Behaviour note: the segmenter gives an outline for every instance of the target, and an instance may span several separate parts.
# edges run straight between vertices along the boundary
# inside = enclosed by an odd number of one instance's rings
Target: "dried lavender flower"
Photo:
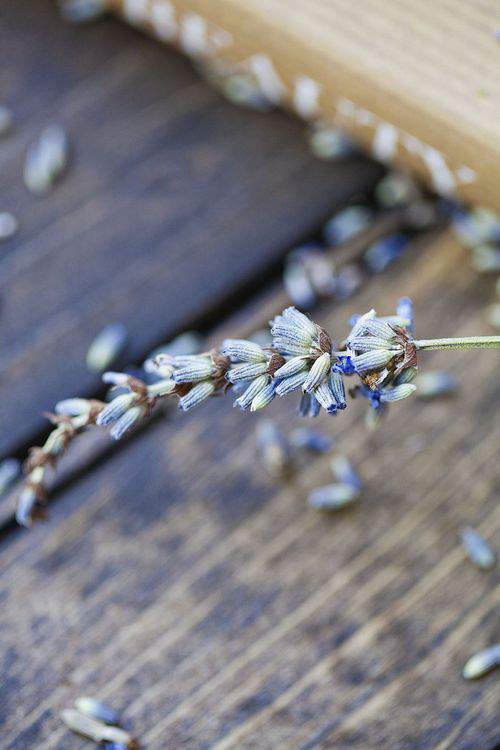
[[[320,432],[307,428],[298,428],[293,430],[290,436],[291,441],[294,446],[301,449],[304,449],[313,453],[325,453],[329,451],[333,444],[332,438]]]
[[[352,487],[354,490],[359,492],[361,488],[361,481],[352,464],[347,457],[339,454],[333,457],[330,463],[331,469],[336,479],[341,483]]]
[[[349,240],[369,227],[373,221],[374,215],[373,210],[366,206],[360,205],[353,205],[342,210],[336,214],[324,225],[323,232],[324,238],[327,244],[335,246],[340,244]]]
[[[88,716],[75,709],[66,709],[61,712],[61,717],[65,725],[71,730],[76,733],[98,742],[109,742],[123,744],[129,750],[138,750],[138,745],[137,740],[127,731],[117,727],[109,725]]]
[[[339,483],[320,487],[312,491],[308,497],[308,502],[311,507],[322,510],[337,510],[352,504],[357,498],[360,491],[349,484]]]
[[[464,679],[476,679],[484,675],[496,667],[500,666],[500,644],[495,644],[475,654],[469,658],[464,667],[462,672]]]
[[[9,239],[17,233],[19,225],[18,221],[14,215],[8,212],[0,212],[0,241],[4,241]]]
[[[38,139],[28,150],[25,161],[24,170],[24,181],[29,190],[38,195],[42,195],[48,192],[54,183],[64,171],[67,165],[69,149],[67,134],[60,125],[48,125],[41,133]]]
[[[473,248],[471,255],[471,266],[477,271],[481,273],[496,273],[500,272],[500,248],[491,244],[483,244]]]
[[[17,516],[20,523],[27,525],[44,515],[47,472],[61,457],[75,436],[91,425],[109,426],[111,436],[117,439],[148,416],[158,401],[176,396],[181,410],[188,411],[212,396],[230,391],[237,396],[233,404],[245,410],[256,411],[267,407],[277,395],[283,397],[297,390],[301,392],[299,414],[314,418],[322,408],[333,416],[347,407],[345,377],[354,377],[358,381],[348,392],[353,397],[358,394],[368,399],[372,410],[371,420],[378,423],[390,404],[411,395],[416,390],[417,355],[428,350],[500,348],[500,336],[471,337],[454,339],[415,339],[413,335],[413,311],[410,299],[403,298],[399,301],[396,315],[380,316],[373,310],[351,321],[351,332],[337,351],[328,332],[295,307],[288,307],[270,322],[271,340],[263,345],[256,341],[241,339],[226,339],[220,348],[197,354],[159,354],[149,365],[156,372],[149,381],[127,373],[105,372],[102,380],[114,387],[109,403],[76,398],[63,400],[56,405],[56,414],[48,415],[54,426],[44,445],[32,449],[24,465],[25,483],[20,493]],[[350,502],[346,487],[352,492],[355,481],[344,478],[325,494],[314,495],[312,503],[334,506]]]
[[[87,352],[86,359],[87,368],[93,372],[102,372],[110,367],[117,359],[123,351],[127,341],[127,331],[124,325],[120,323],[109,324],[99,332],[91,344]]]
[[[258,423],[256,430],[256,438],[258,451],[262,462],[265,467],[272,475],[279,476],[283,476],[287,474],[292,465],[292,457],[289,443],[281,429],[272,420],[263,420]]]
[[[325,123],[315,123],[311,128],[308,139],[309,143],[309,147],[314,156],[323,160],[335,160],[345,158],[353,153],[354,149],[353,144],[341,130]]]
[[[495,564],[496,560],[494,552],[484,538],[474,529],[468,526],[461,529],[460,534],[462,545],[469,559],[478,567],[485,570],[491,569]]]
[[[118,725],[120,722],[120,717],[116,711],[104,703],[94,698],[88,697],[80,697],[75,700],[75,708],[81,713],[91,718],[109,725]]]
[[[409,236],[402,234],[395,234],[376,241],[366,250],[363,260],[368,269],[373,273],[378,273],[382,271],[401,255],[409,240]]]
[[[421,192],[413,179],[408,174],[397,172],[390,172],[381,179],[377,184],[374,191],[375,198],[380,205],[386,208],[389,208],[413,202],[421,198]]]

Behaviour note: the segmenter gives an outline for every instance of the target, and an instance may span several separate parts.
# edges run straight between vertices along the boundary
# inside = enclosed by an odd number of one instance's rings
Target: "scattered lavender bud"
[[[500,303],[492,304],[488,309],[488,321],[494,328],[500,329]]]
[[[464,550],[471,561],[478,567],[485,570],[491,569],[495,564],[495,554],[484,538],[474,529],[470,527],[464,527],[460,532],[460,537]]]
[[[0,212],[0,242],[11,238],[17,231],[19,226],[18,221],[14,215],[8,212]]]
[[[363,281],[363,274],[358,265],[352,264],[347,264],[342,267],[335,276],[335,295],[338,300],[345,300],[352,296],[356,290],[360,287]]]
[[[87,368],[93,372],[102,372],[112,365],[123,351],[127,340],[127,332],[125,326],[119,323],[115,323],[107,326],[98,333],[88,350],[86,357]]]
[[[359,492],[361,488],[361,481],[352,464],[347,457],[339,454],[333,457],[330,463],[331,470],[337,480],[341,483],[350,486],[355,491]]]
[[[74,709],[66,709],[61,712],[62,722],[72,731],[95,741],[96,742],[108,742],[122,744],[129,750],[136,750],[138,743],[129,732],[120,728],[108,725],[91,717],[85,715]]]
[[[345,158],[353,153],[354,147],[351,141],[339,129],[325,125],[314,126],[309,134],[309,147],[314,156],[323,160],[333,160]]]
[[[47,193],[54,183],[66,168],[68,157],[68,140],[64,129],[58,125],[49,125],[42,131],[38,139],[28,150],[25,161],[24,170],[24,180],[28,189],[35,194],[40,195]]]
[[[107,8],[108,0],[59,0],[58,4],[61,17],[65,20],[72,23],[84,23],[92,21],[100,17],[106,12]]]
[[[291,432],[290,438],[293,445],[298,448],[305,449],[314,453],[324,453],[329,451],[333,444],[333,439],[323,433],[307,428],[297,428]]]
[[[484,675],[496,667],[500,665],[500,644],[496,644],[477,653],[468,659],[463,669],[462,674],[465,679],[475,679]]]
[[[384,207],[389,208],[405,204],[420,198],[420,192],[415,182],[409,175],[402,173],[392,172],[383,177],[377,184],[374,191],[374,195],[378,203]]]
[[[75,700],[75,708],[83,714],[91,718],[109,725],[118,725],[120,722],[120,718],[117,712],[104,703],[96,699],[89,697],[80,697]]]
[[[0,104],[0,137],[8,133],[11,128],[13,119],[11,111],[6,107]]]
[[[471,266],[477,271],[481,273],[500,272],[500,247],[488,244],[484,244],[473,248],[471,255]]]
[[[311,308],[316,303],[316,295],[312,284],[308,276],[306,269],[303,264],[295,262],[290,262],[286,264],[283,275],[283,282],[286,293],[292,303],[300,307],[307,309]]]
[[[373,220],[374,212],[368,207],[360,205],[356,205],[347,207],[332,217],[325,225],[323,229],[323,234],[326,242],[330,245],[336,245],[345,242],[363,231],[369,227]]]
[[[364,255],[364,263],[372,273],[379,273],[400,256],[408,242],[408,237],[401,234],[397,234],[380,239],[373,243],[367,250]]]
[[[256,430],[256,438],[258,451],[263,464],[270,474],[277,476],[282,476],[286,474],[291,467],[291,453],[289,444],[284,434],[274,422],[270,420],[263,420],[258,423]]]
[[[420,399],[428,400],[449,395],[457,390],[457,381],[454,375],[445,372],[435,371],[428,371],[417,375],[414,382],[417,387],[416,396]]]
[[[315,489],[308,495],[308,503],[313,507],[322,510],[336,510],[347,506],[353,503],[359,495],[359,491],[350,485],[341,483],[339,484],[333,484]]]
[[[500,242],[500,219],[495,213],[488,209],[477,207],[468,212],[459,207],[452,210],[452,226],[462,243],[468,247],[474,247],[483,243],[496,242]]]
[[[16,458],[7,458],[0,462],[0,496],[5,492],[12,483],[19,475],[21,471],[21,464]]]
[[[222,81],[220,87],[223,94],[229,101],[238,106],[242,106],[259,111],[268,111],[273,108],[272,104],[263,92],[254,76],[247,73],[239,72],[226,76]]]

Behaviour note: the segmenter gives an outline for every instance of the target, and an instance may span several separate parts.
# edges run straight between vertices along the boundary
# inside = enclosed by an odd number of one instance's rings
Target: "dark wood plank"
[[[71,488],[53,507],[49,524],[6,537],[0,574],[4,689],[0,697],[3,749],[86,747],[62,729],[57,713],[78,694],[98,694],[118,707],[149,749],[200,748],[361,748],[380,746],[417,750],[475,747],[490,750],[495,746],[495,674],[473,684],[463,681],[459,672],[469,654],[498,639],[494,615],[499,599],[497,571],[482,574],[466,560],[457,540],[458,526],[470,522],[492,540],[499,532],[500,518],[495,500],[499,478],[496,446],[499,435],[496,352],[484,352],[473,357],[474,387],[470,387],[470,353],[428,354],[423,365],[455,368],[461,386],[460,397],[425,406],[413,399],[393,407],[387,424],[375,435],[363,432],[359,403],[335,421],[324,418],[317,426],[336,435],[337,449],[354,460],[362,476],[364,489],[358,508],[331,517],[307,509],[304,499],[309,489],[329,481],[328,456],[312,460],[288,484],[276,485],[257,467],[253,435],[256,419],[232,409],[229,401],[212,401],[195,414],[152,425],[145,433]],[[482,331],[482,307],[488,282],[475,279],[455,241],[443,238],[420,255],[409,256],[340,309],[323,308],[320,319],[332,332],[345,330],[345,318],[372,305],[388,312],[403,292],[414,296],[420,336],[442,335],[471,334]],[[278,401],[268,414],[290,427],[289,407]]]
[[[266,115],[235,109],[198,79],[185,59],[114,20],[77,29],[63,25],[50,2],[8,0],[1,8],[0,65],[5,99],[18,119],[12,135],[0,144],[2,209],[11,209],[20,217],[21,233],[3,248],[0,260],[0,384],[3,409],[0,454],[19,448],[44,426],[39,413],[76,388],[88,394],[98,389],[99,377],[84,370],[85,353],[95,333],[112,320],[125,323],[130,333],[127,361],[139,360],[152,347],[193,322],[205,324],[244,292],[273,272],[288,247],[317,229],[328,214],[354,194],[371,189],[381,169],[363,158],[334,166],[315,161],[307,151],[302,125],[281,113]],[[62,123],[70,134],[73,152],[71,168],[52,194],[40,199],[29,194],[21,182],[23,152],[45,124],[55,121]]]

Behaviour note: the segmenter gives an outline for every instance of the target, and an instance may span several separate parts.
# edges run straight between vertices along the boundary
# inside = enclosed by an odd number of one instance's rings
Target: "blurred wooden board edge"
[[[440,5],[428,0],[417,2],[362,2],[354,5],[343,0],[316,0],[310,4],[297,0],[110,0],[110,6],[121,12],[129,22],[147,29],[165,42],[174,42],[190,56],[221,57],[255,71],[274,100],[290,107],[303,116],[330,119],[343,128],[378,157],[414,171],[438,192],[500,211],[498,184],[500,180],[500,95],[500,42],[494,37],[500,26],[500,14],[496,0],[487,0],[480,6],[462,0]]]
[[[360,157],[334,165],[320,162],[309,153],[301,124],[277,111],[268,115],[244,112],[230,105],[195,75],[187,61],[117,21],[76,28],[63,23],[50,1],[25,0],[20,8],[11,0],[1,8],[8,19],[2,52],[8,102],[14,112],[24,112],[29,98],[30,118],[20,115],[10,136],[1,141],[6,202],[17,209],[21,229],[10,245],[3,246],[0,261],[0,338],[7,342],[1,351],[2,430],[0,436],[0,454],[22,453],[47,425],[40,413],[74,392],[89,396],[101,390],[100,376],[85,369],[85,353],[96,332],[115,320],[126,325],[129,342],[122,364],[138,363],[151,349],[187,327],[206,326],[233,307],[269,274],[275,274],[286,251],[318,230],[323,221],[355,195],[369,193],[382,173],[381,166]],[[51,194],[41,198],[29,194],[22,183],[21,172],[25,148],[49,117],[43,90],[56,109],[49,113],[68,129],[73,155],[69,170]],[[97,46],[96,65],[86,64]],[[61,52],[56,59],[46,51],[49,46]],[[26,44],[24,57],[17,49]]]
[[[475,388],[469,389],[468,352],[456,352],[457,374],[468,397],[423,407],[413,399],[396,406],[382,432],[372,437],[362,432],[355,406],[332,424],[340,450],[356,462],[366,485],[362,507],[331,517],[305,509],[304,498],[310,488],[331,480],[326,456],[308,461],[294,482],[278,487],[255,469],[252,444],[256,418],[210,402],[191,416],[179,415],[174,424],[158,425],[68,491],[48,524],[12,537],[4,549],[0,579],[9,658],[2,697],[6,710],[23,696],[21,717],[8,711],[3,738],[5,750],[37,744],[37,750],[60,748],[70,741],[56,714],[78,694],[96,694],[121,709],[148,750],[208,747],[250,749],[403,747],[407,750],[492,750],[495,745],[495,674],[474,683],[463,682],[459,669],[469,654],[495,639],[496,570],[485,575],[466,561],[456,536],[458,525],[472,522],[489,537],[500,527],[494,492],[498,479],[494,440],[498,433],[495,352],[482,352],[475,364]],[[409,255],[342,306],[325,308],[317,318],[333,332],[344,330],[346,317],[371,305],[387,313],[401,293],[415,297],[419,335],[433,335],[437,319],[444,334],[477,332],[489,280],[475,277],[464,261],[466,252],[449,237],[442,237],[418,256]],[[285,425],[288,412],[279,400],[268,414]],[[428,354],[426,366],[448,362],[451,354]],[[230,333],[244,329],[243,311],[228,323]],[[412,447],[408,438],[424,440],[425,448]]]

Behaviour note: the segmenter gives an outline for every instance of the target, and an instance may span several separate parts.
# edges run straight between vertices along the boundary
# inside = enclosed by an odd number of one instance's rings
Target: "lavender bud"
[[[331,461],[330,465],[334,475],[339,482],[351,486],[355,491],[359,491],[361,488],[361,481],[351,462],[344,455],[336,455]]]
[[[188,393],[179,399],[179,408],[183,411],[187,411],[195,407],[215,392],[215,387],[213,383],[209,381],[202,381],[192,387]]]
[[[102,372],[112,365],[123,351],[127,338],[127,332],[125,326],[119,323],[115,323],[107,326],[100,331],[90,346],[86,356],[86,363],[89,370],[95,372]]]
[[[106,426],[119,419],[133,404],[136,398],[135,394],[131,393],[127,393],[125,394],[121,394],[114,398],[99,414],[96,420],[96,424],[102,426]]]
[[[252,382],[239,398],[235,400],[233,405],[239,407],[244,410],[249,408],[254,398],[267,386],[270,381],[269,375],[262,375],[253,380]]]
[[[361,373],[376,369],[383,367],[389,363],[396,353],[397,352],[385,349],[376,349],[378,350],[369,351],[357,356],[352,357],[352,360],[357,373]]]
[[[253,412],[263,408],[269,405],[274,398],[275,394],[275,385],[272,381],[260,391],[253,399],[249,410]]]
[[[336,510],[351,504],[359,496],[359,491],[350,485],[341,483],[337,484],[333,484],[313,490],[308,497],[308,503],[314,508],[322,510]]]
[[[305,449],[314,453],[324,453],[329,451],[332,447],[333,441],[330,437],[322,433],[306,428],[298,428],[291,433],[291,442],[298,448]]]
[[[75,700],[75,708],[83,714],[89,717],[105,723],[106,724],[117,725],[121,722],[118,713],[104,703],[96,699],[89,697],[80,697]]]
[[[286,396],[294,390],[302,386],[304,382],[308,376],[308,372],[304,370],[299,372],[294,375],[281,380],[276,386],[276,394],[281,397]]]
[[[463,669],[462,674],[465,679],[475,679],[480,677],[500,665],[500,644],[496,644],[475,654],[467,661]]]
[[[19,224],[18,221],[14,215],[8,212],[0,212],[0,241],[8,240],[17,232]]]
[[[393,388],[382,391],[380,398],[381,403],[393,402],[404,399],[412,394],[416,389],[416,385],[409,383],[404,383]]]
[[[226,339],[223,343],[221,349],[221,353],[233,362],[252,362],[257,363],[266,361],[266,354],[258,344],[247,340],[237,339]]]
[[[127,410],[113,425],[110,431],[110,434],[113,439],[118,440],[122,437],[124,433],[130,429],[134,425],[145,415],[145,408],[142,406],[134,406]]]
[[[276,370],[274,374],[275,379],[278,380],[290,377],[308,368],[309,360],[305,357],[293,357],[284,364],[284,365]]]
[[[234,366],[226,373],[226,378],[230,383],[235,383],[239,380],[246,380],[257,377],[266,373],[268,368],[267,362],[255,363],[248,362],[246,363]]]
[[[331,355],[327,353],[324,353],[314,362],[302,386],[303,392],[313,392],[316,387],[324,380],[328,373],[331,366]]]
[[[330,245],[337,245],[349,240],[369,227],[373,220],[374,215],[372,210],[365,206],[357,205],[359,206],[350,206],[344,209],[331,218],[324,226],[323,231],[325,241]]]

